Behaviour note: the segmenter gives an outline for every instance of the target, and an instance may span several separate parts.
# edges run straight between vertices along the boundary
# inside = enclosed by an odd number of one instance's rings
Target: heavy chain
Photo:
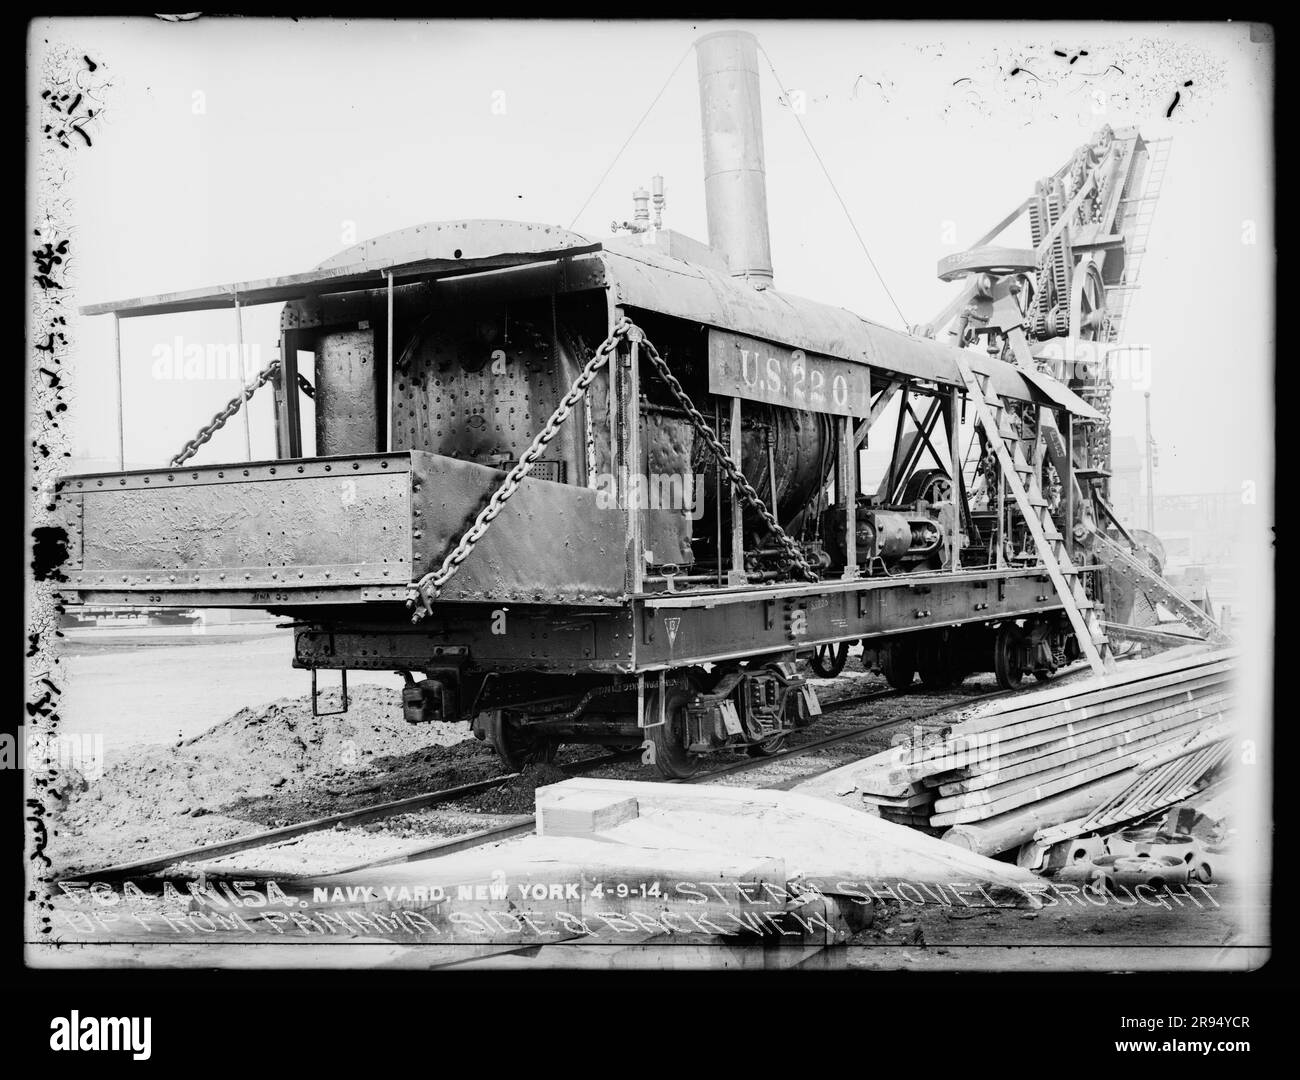
[[[266,382],[274,377],[280,366],[278,357],[259,373],[255,380],[246,386],[221,409],[217,412],[209,423],[200,429],[198,433],[184,445],[180,452],[170,460],[171,467],[178,467],[190,458],[220,430]]]
[[[783,529],[729,455],[654,346],[629,319],[623,318],[596,350],[542,429],[439,567],[408,587],[407,608],[412,611],[411,622],[419,622],[427,615],[443,586],[449,581],[485,534],[580,400],[597,374],[624,340],[638,340],[658,372],[683,408],[746,504],[759,513],[799,574],[807,581],[819,580],[798,545]]]
[[[432,602],[486,533],[547,446],[559,431],[601,368],[605,366],[618,346],[636,327],[625,317],[618,322],[608,337],[602,342],[541,430],[513,467],[437,570],[427,574],[408,588],[407,609],[413,611],[411,622],[418,622],[430,612]]]
[[[805,581],[817,581],[818,577],[808,562],[797,542],[789,536],[732,459],[714,432],[651,342],[645,339],[642,345],[655,368],[690,418],[694,426],[745,503],[763,518],[771,535],[786,554],[789,561]]]

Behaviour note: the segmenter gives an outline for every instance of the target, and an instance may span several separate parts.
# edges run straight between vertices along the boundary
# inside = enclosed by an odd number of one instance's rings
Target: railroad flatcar
[[[513,768],[548,759],[563,742],[638,747],[666,776],[687,776],[721,749],[770,753],[820,711],[801,658],[833,671],[853,641],[893,684],[949,687],[972,671],[995,671],[1003,685],[1051,673],[1100,643],[1079,641],[1077,609],[1103,599],[1086,557],[1074,573],[1088,599],[1069,603],[1041,530],[1049,525],[1070,546],[1081,514],[1074,433],[1101,416],[1075,389],[1017,353],[1027,316],[1004,317],[1032,266],[971,256],[954,272],[968,283],[961,327],[939,342],[934,331],[900,332],[774,288],[768,242],[757,60],[752,36],[723,32],[698,42],[709,232],[707,245],[641,220],[604,241],[543,225],[485,220],[433,222],[364,241],[307,273],[88,307],[116,318],[282,303],[279,357],[250,388],[269,383],[276,402],[275,459],[194,464],[209,429],[164,468],[65,477],[58,489],[70,538],[65,599],[72,605],[266,609],[293,621],[297,668],[347,670],[398,671],[408,721],[464,720]],[[861,450],[892,447],[886,475],[864,485]],[[304,429],[304,394],[314,401],[312,430]],[[972,427],[969,408],[1000,419]]]

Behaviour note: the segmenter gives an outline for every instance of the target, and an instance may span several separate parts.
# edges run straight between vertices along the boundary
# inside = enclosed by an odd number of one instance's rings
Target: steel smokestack
[[[761,289],[773,280],[767,213],[764,154],[756,38],[745,31],[722,31],[701,37],[695,44],[697,58],[702,124],[707,221],[709,246],[726,258],[732,275],[748,279]]]

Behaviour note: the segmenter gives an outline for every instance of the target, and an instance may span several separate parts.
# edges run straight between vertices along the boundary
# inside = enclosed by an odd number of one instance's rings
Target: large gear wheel
[[[1080,340],[1101,343],[1105,341],[1108,318],[1106,310],[1106,290],[1101,274],[1093,260],[1087,259],[1079,263],[1074,272],[1071,283],[1069,315],[1069,335],[1066,342],[1066,368],[1067,382],[1072,388],[1082,385],[1093,385],[1100,381],[1107,381],[1103,365],[1095,362],[1085,362],[1084,358],[1076,355],[1075,342]]]

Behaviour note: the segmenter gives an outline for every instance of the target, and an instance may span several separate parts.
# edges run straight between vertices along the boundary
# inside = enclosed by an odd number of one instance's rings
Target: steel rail
[[[911,715],[860,726],[769,755],[706,771],[689,778],[663,781],[667,783],[700,783],[725,775],[760,768],[782,760],[798,757],[816,749],[860,738],[871,732],[894,725],[922,720],[978,701],[1009,694],[1015,691],[998,690],[989,693],[966,697],[963,701],[946,703],[919,715]],[[327,872],[333,875],[436,858],[456,852],[501,841],[532,832],[536,825],[536,814],[521,815],[515,820],[472,833],[435,842],[429,845],[393,855],[361,862]],[[875,699],[907,696],[911,692],[891,689],[847,695],[823,704],[823,712],[845,708]],[[321,878],[320,872],[277,872],[249,870],[240,872],[253,879],[271,878],[288,880]],[[626,759],[627,753],[581,763],[592,768]]]
[[[75,877],[87,880],[109,882],[134,875],[145,876],[182,862],[203,862],[277,844],[302,835],[329,829],[339,824],[354,825],[455,801],[499,787],[522,774],[514,771],[504,775],[332,815],[237,838],[174,851],[152,858],[111,866]],[[1017,694],[1018,690],[1001,689],[944,703],[928,711],[856,727],[768,755],[734,763],[666,783],[699,783],[723,776],[754,770],[836,744],[852,741],[893,725],[920,721],[989,699]],[[465,835],[440,840],[425,847],[348,866],[331,874],[341,873],[432,858],[524,834],[535,827],[536,815],[520,815],[517,820]],[[917,691],[890,688],[849,694],[821,704],[823,712],[836,711],[874,700],[909,696]],[[576,774],[628,760],[639,752],[626,750],[572,763],[564,771]],[[280,879],[321,876],[317,873],[239,871],[250,878],[272,877]],[[1058,677],[1074,673],[1073,666],[1060,670]]]
[[[431,792],[313,819],[224,841],[219,841],[170,852],[160,856],[111,866],[77,876],[88,880],[109,882],[133,875],[148,875],[180,862],[203,861],[277,844],[296,837],[332,828],[339,824],[356,825],[450,802],[499,787],[520,776],[519,771]],[[565,771],[577,773],[625,759],[626,753],[606,755],[573,763]]]

